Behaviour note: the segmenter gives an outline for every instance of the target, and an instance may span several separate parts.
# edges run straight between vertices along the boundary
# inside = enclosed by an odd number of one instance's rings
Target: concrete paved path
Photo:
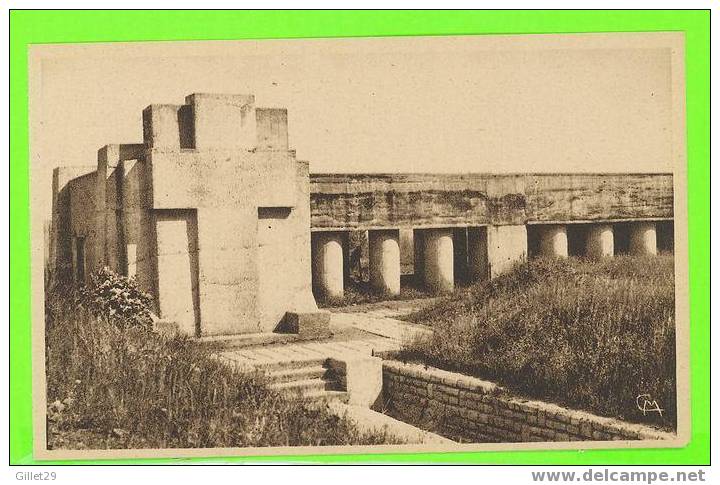
[[[245,368],[261,367],[286,362],[294,362],[311,361],[320,358],[334,358],[342,360],[359,354],[368,356],[400,350],[405,342],[431,332],[429,328],[398,320],[396,317],[410,312],[418,308],[419,302],[389,302],[396,305],[378,304],[332,310],[330,325],[333,337],[326,340],[252,345],[221,351],[217,354],[221,359]],[[426,304],[428,300],[421,300]]]
[[[260,367],[287,362],[296,362],[311,361],[319,359],[335,358],[341,360],[358,354],[368,356],[383,352],[400,350],[401,345],[399,341],[387,338],[371,336],[370,338],[342,341],[310,342],[280,344],[264,346],[257,346],[220,352],[218,356],[236,365],[247,368]]]

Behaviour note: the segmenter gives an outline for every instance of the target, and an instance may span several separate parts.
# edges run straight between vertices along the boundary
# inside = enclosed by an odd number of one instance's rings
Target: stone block
[[[257,145],[257,150],[288,150],[288,114],[286,109],[256,108],[256,115]]]
[[[151,148],[170,149],[180,149],[180,133],[179,114],[180,106],[176,105],[150,105],[142,112],[143,124],[143,132],[144,144]]]
[[[257,144],[255,102],[253,95],[233,95],[196,93],[186,97],[185,103],[193,107],[196,149],[206,150],[211,149],[242,149],[249,150]]]
[[[383,383],[383,366],[380,357],[358,356],[342,360],[330,359],[327,364],[338,374],[345,376],[346,388],[349,399],[349,404],[367,407],[372,407],[378,404],[382,397]],[[402,402],[418,404],[418,400],[414,395],[406,393],[395,393],[400,394]]]
[[[282,322],[278,328],[279,332],[296,334],[303,339],[317,339],[331,337],[330,325],[330,312],[319,310],[315,312],[298,312],[292,311],[286,312]]]

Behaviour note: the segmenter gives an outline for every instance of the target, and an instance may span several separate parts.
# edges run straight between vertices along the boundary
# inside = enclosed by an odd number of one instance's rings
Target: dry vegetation
[[[327,409],[310,407],[269,390],[260,375],[242,373],[212,358],[208,351],[187,337],[167,337],[156,333],[125,315],[113,317],[98,316],[98,307],[92,304],[99,292],[92,298],[81,298],[79,305],[74,296],[51,294],[46,304],[46,346],[48,447],[52,449],[159,448],[351,445],[393,443],[398,440],[383,433],[366,433],[358,430],[350,420],[333,415]],[[120,277],[109,290],[105,284],[101,289],[116,295],[125,291],[131,296],[137,296]]]
[[[410,321],[433,326],[434,336],[411,343],[400,357],[406,360],[419,360],[431,365],[496,381],[517,393],[628,420],[654,424],[667,428],[676,427],[674,276],[672,255],[654,257],[621,256],[601,261],[591,261],[572,258],[565,260],[537,260],[517,266],[513,271],[494,280],[477,284],[407,317]],[[638,394],[650,394],[664,410],[663,414],[649,413],[645,417],[635,404]]]

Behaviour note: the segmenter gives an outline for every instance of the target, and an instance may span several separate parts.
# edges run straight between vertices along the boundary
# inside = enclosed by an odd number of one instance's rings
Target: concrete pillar
[[[453,233],[452,229],[429,229],[424,232],[424,245],[423,249],[424,261],[424,282],[427,288],[436,293],[445,293],[454,291],[454,262]]]
[[[372,230],[368,231],[369,241],[369,259],[370,281],[371,285],[375,290],[387,295],[398,295],[400,292],[400,261],[399,230]]]
[[[472,281],[485,280],[488,276],[488,258],[487,235],[487,228],[483,227],[469,227],[467,235],[468,253],[468,266],[469,276]]]
[[[567,227],[564,225],[547,225],[541,227],[539,232],[540,240],[539,247],[541,255],[551,257],[568,257],[568,248]]]
[[[52,191],[52,223],[51,266],[54,272],[53,278],[57,281],[72,280],[73,276],[72,272],[73,258],[72,254],[73,248],[72,229],[70,209],[70,192],[68,188],[68,183],[78,177],[96,172],[97,166],[80,166],[78,167],[58,167],[53,170]]]
[[[631,225],[630,230],[630,253],[636,255],[653,255],[657,254],[656,222],[638,222]]]
[[[589,257],[599,259],[605,257],[612,257],[614,254],[614,232],[612,224],[594,224],[589,227],[587,234],[585,255]]]
[[[314,286],[324,297],[337,298],[342,298],[344,293],[344,262],[343,235],[339,232],[318,232],[313,234],[312,251],[313,278]]]
[[[490,277],[493,278],[510,269],[516,264],[526,260],[527,256],[527,230],[525,224],[521,225],[495,226],[488,226],[487,230],[488,244],[488,262],[490,270]]]

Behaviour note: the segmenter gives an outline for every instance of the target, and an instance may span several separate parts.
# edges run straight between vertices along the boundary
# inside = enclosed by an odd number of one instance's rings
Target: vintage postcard
[[[30,48],[31,182],[35,452],[39,459],[431,451],[682,446],[689,439],[688,306],[684,38],[681,33],[479,36],[37,45]]]

